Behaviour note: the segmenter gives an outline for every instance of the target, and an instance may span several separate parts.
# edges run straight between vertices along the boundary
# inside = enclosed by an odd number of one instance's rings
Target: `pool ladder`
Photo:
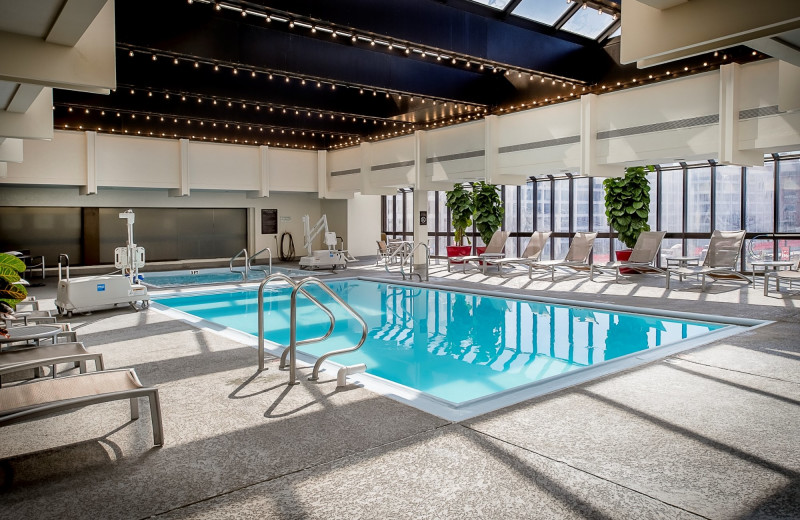
[[[265,276],[266,276],[272,273],[272,254],[270,248],[264,248],[253,255],[249,257],[246,247],[234,255],[229,262],[229,267],[231,272],[237,272],[241,273],[244,282],[248,280],[250,271],[258,270],[264,272]],[[265,251],[268,253],[269,261],[268,268],[264,266],[257,266],[252,265],[252,261],[259,255]],[[241,256],[243,256],[245,262],[244,267],[244,271],[238,271],[234,269],[234,261]]]
[[[319,287],[356,319],[362,328],[361,338],[355,346],[331,351],[326,353],[318,358],[308,379],[312,381],[318,380],[320,367],[325,360],[332,356],[352,352],[359,349],[366,340],[368,329],[366,323],[361,316],[329,287],[317,278],[311,277],[296,281],[281,273],[276,273],[268,276],[259,284],[258,301],[258,366],[260,371],[265,369],[264,308],[264,289],[266,285],[274,281],[282,281],[288,283],[292,288],[290,314],[290,343],[284,350],[281,356],[279,368],[285,370],[287,355],[289,359],[289,385],[299,384],[296,377],[296,350],[297,346],[323,341],[332,335],[335,325],[335,318],[331,310],[306,291],[303,287],[307,285],[315,285]],[[297,341],[297,296],[299,292],[325,313],[329,317],[330,325],[328,331],[321,336]],[[346,384],[345,379],[346,375],[365,371],[366,365],[343,366],[339,371],[337,378],[337,385],[342,386]]]
[[[425,263],[425,281],[429,281],[429,277],[428,275],[430,263],[430,249],[428,245],[422,242],[420,242],[402,254],[400,258],[400,272],[404,281],[406,278],[405,266],[408,261],[410,268],[408,275],[409,279],[413,279],[413,275],[418,275],[420,282],[424,281],[422,275],[418,272],[413,270],[413,256],[415,251],[421,247],[425,249],[426,254]],[[388,260],[385,263],[385,269],[387,273],[391,273]]]

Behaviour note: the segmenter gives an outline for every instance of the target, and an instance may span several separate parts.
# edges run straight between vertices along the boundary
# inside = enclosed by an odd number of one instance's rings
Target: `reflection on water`
[[[330,286],[361,314],[369,326],[369,337],[360,351],[336,357],[334,361],[345,364],[366,363],[370,373],[454,402],[461,402],[658,346],[697,336],[725,326],[720,324],[697,323],[510,299],[351,280],[329,282]],[[257,294],[239,291],[231,293],[173,298],[158,302],[217,323],[253,334],[257,333]],[[307,291],[331,308],[337,320],[334,334],[325,342],[303,346],[301,350],[316,356],[328,351],[349,346],[358,341],[361,327],[319,289],[312,286]],[[265,295],[265,338],[281,345],[289,344],[289,289],[270,287]],[[298,300],[298,340],[317,337],[328,331],[329,323],[325,314],[301,296]]]

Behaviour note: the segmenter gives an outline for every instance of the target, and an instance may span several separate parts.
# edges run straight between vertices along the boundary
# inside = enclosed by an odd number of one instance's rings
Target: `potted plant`
[[[447,253],[448,257],[466,256],[470,254],[471,246],[462,245],[465,239],[469,245],[470,241],[466,234],[466,229],[472,225],[472,218],[474,210],[473,194],[464,188],[463,184],[455,184],[453,189],[446,192],[446,207],[451,211],[451,223],[455,231],[455,245],[451,246],[447,246]]]
[[[484,244],[488,244],[496,231],[502,226],[505,208],[504,208],[500,194],[499,188],[493,184],[488,184],[483,181],[479,181],[473,185],[474,195],[474,219],[476,227]],[[486,246],[476,248],[479,255],[484,251]]]
[[[21,275],[26,269],[25,263],[15,256],[7,253],[0,253],[0,302],[4,303],[13,309],[22,300],[27,297],[27,291],[24,285],[25,281],[21,279]],[[4,328],[0,326],[0,334],[7,336],[9,332]]]
[[[627,260],[641,232],[650,230],[648,222],[650,199],[650,187],[646,174],[655,170],[653,166],[627,167],[623,177],[608,178],[603,181],[605,196],[606,217],[611,228],[618,232],[618,238],[628,249],[615,252],[617,260]]]

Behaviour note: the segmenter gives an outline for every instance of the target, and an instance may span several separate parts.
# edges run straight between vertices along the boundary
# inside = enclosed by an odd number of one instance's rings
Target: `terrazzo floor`
[[[702,293],[691,279],[665,290],[663,277],[640,276],[615,284],[611,276],[590,282],[587,276],[547,276],[485,276],[478,271],[450,272],[438,264],[430,272],[435,283],[525,294],[771,320],[772,324],[663,359],[460,422],[449,422],[351,384],[338,390],[332,379],[286,386],[287,376],[271,358],[266,371],[256,372],[256,353],[251,347],[170,318],[152,309],[135,313],[130,307],[76,315],[68,320],[90,350],[103,352],[107,368],[134,367],[143,382],[160,388],[166,444],[153,448],[150,419],[144,400],[140,420],[130,421],[126,402],[114,402],[0,429],[0,519],[89,518],[96,519],[339,518],[610,518],[800,518],[800,294],[796,291],[763,295],[762,287],[720,282]],[[53,309],[54,279],[30,291]],[[340,275],[388,276],[383,269],[365,264]]]

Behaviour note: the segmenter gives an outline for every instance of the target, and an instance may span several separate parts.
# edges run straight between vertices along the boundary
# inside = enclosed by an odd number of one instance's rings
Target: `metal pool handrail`
[[[241,273],[243,277],[243,280],[247,280],[248,276],[248,273],[250,269],[249,263],[249,259],[247,249],[242,249],[230,259],[229,266],[231,272],[239,272],[241,271],[235,271],[233,266],[233,262],[240,256],[244,255],[245,265],[245,270]]]
[[[358,313],[327,285],[317,278],[309,277],[300,281],[292,292],[291,299],[290,336],[290,357],[294,359],[297,342],[296,339],[296,296],[298,291],[302,291],[302,286],[306,284],[314,284],[318,286],[345,309],[349,314],[358,321],[362,328],[362,334],[360,339],[355,346],[328,352],[318,358],[315,364],[311,375],[308,379],[314,381],[318,379],[318,374],[322,363],[331,356],[352,352],[359,349],[365,341],[368,333],[368,329],[366,323]],[[294,361],[292,361],[290,367],[290,384],[294,384]]]
[[[252,265],[251,261],[255,259],[257,256],[265,251],[268,253],[269,259],[269,265],[268,274],[272,274],[272,256],[271,249],[267,247],[259,251],[248,258],[247,263],[249,266],[250,270],[256,270],[267,271],[261,266]]]
[[[61,273],[61,268],[62,264],[61,261],[63,257],[65,259],[66,275],[66,280],[69,281],[69,258],[67,254],[61,253],[63,254],[59,254],[58,261],[58,279],[60,282],[62,278]]]
[[[421,282],[423,281],[422,276],[417,272],[413,272],[413,253],[420,247],[424,247],[426,251],[426,260],[425,264],[426,266],[425,275],[426,273],[425,281],[429,281],[428,269],[430,262],[430,248],[426,243],[420,242],[411,248],[410,251],[401,258],[400,271],[405,281],[406,276],[404,268],[406,260],[412,261],[410,274],[409,275],[410,280],[415,273],[418,276]]]
[[[264,323],[264,314],[263,310],[264,300],[264,287],[273,280],[281,280],[287,282],[291,287],[297,288],[299,284],[283,273],[276,273],[266,277],[259,286],[258,303],[258,348],[259,370],[264,370],[265,356]],[[312,296],[305,291],[301,289],[301,293],[327,314],[330,321],[330,325],[328,331],[322,336],[301,341],[296,343],[301,345],[317,341],[322,341],[331,335],[334,329],[335,319],[331,311]],[[281,356],[279,368],[284,369],[286,362],[286,357],[290,350],[287,346],[284,350]],[[291,370],[293,375],[295,361],[293,356]],[[296,384],[296,382],[290,382],[290,384]]]

